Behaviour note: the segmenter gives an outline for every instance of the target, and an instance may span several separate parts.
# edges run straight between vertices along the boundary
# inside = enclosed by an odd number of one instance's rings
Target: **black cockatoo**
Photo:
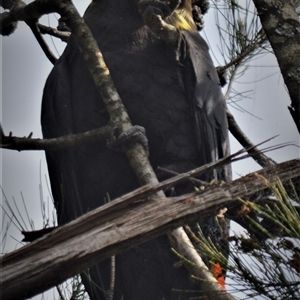
[[[201,7],[205,10],[206,1],[197,1],[200,6],[190,0],[175,1],[153,0],[93,0],[83,17],[98,43],[117,89],[126,107],[133,124],[145,127],[149,143],[150,161],[154,169],[160,166],[176,172],[184,172],[224,157],[229,151],[226,110],[218,76],[210,56],[207,44],[199,34],[198,29],[201,25]],[[113,151],[104,143],[86,145],[70,149],[46,153],[52,191],[57,211],[59,224],[64,224],[89,211],[105,203],[108,194],[111,200],[140,186],[124,153]],[[79,133],[105,126],[109,121],[108,115],[74,39],[71,37],[63,54],[57,62],[47,80],[44,91],[41,120],[44,138],[52,138]],[[162,236],[116,256],[115,279],[113,299],[136,300],[186,299],[200,295],[198,285],[192,281],[184,266],[174,268],[174,264],[178,259],[170,252],[170,244],[167,236]],[[111,276],[111,260],[106,260],[86,271],[82,279],[92,299],[108,299]],[[159,37],[145,22],[145,12],[149,13],[149,7],[156,12],[160,12],[163,20],[176,28],[178,39],[177,43],[170,43]],[[225,180],[230,179],[230,167],[226,167],[203,175],[199,178],[209,182],[214,179]],[[189,183],[176,186],[172,193],[179,195],[183,193],[193,191],[193,186]],[[167,175],[157,173],[161,180]]]

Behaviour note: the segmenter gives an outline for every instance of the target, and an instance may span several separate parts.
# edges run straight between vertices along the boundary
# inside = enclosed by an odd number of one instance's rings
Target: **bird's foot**
[[[148,157],[149,151],[148,140],[146,136],[146,132],[145,128],[141,126],[135,125],[136,126],[132,126],[129,130],[120,133],[120,129],[116,127],[113,128],[111,132],[110,138],[108,139],[107,144],[109,148],[115,151],[124,151],[124,149],[128,144],[137,142],[141,144],[144,148]]]
[[[153,0],[142,0],[138,2],[139,7],[139,11],[143,18],[144,22],[156,36],[160,39],[164,40],[167,44],[172,45],[178,46],[179,34],[175,26],[171,25],[164,21],[164,19],[172,14],[173,10],[173,6],[171,10],[170,7],[165,1]],[[175,0],[173,1],[179,1]]]
[[[155,0],[142,0],[138,2],[139,12],[144,18],[148,19],[149,18],[149,14],[153,15],[153,14],[161,16],[162,18],[163,19],[170,15],[172,12],[169,6],[165,1]]]

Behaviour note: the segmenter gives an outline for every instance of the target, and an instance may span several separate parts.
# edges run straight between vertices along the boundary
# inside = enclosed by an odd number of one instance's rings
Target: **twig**
[[[43,25],[39,23],[36,25],[40,28],[39,29],[42,34],[47,34],[61,39],[61,41],[66,42],[67,42],[71,34],[70,32],[62,31],[58,30],[55,28],[50,27]]]
[[[219,68],[219,72],[223,72],[233,66],[241,65],[243,61],[243,60],[247,59],[247,57],[259,47],[263,45],[267,40],[267,38],[265,34],[263,37],[262,37],[258,40],[254,41],[245,47],[243,49],[237,56],[228,63],[222,66],[218,67]]]
[[[261,151],[252,143],[241,129],[230,112],[231,111],[227,110],[227,116],[229,127],[229,129],[232,134],[239,142],[248,152],[251,157],[259,164],[263,167],[269,166],[275,164],[276,164],[276,162],[270,158],[268,157]]]
[[[26,23],[30,28],[36,39],[43,51],[46,56],[52,64],[56,64],[54,63],[58,60],[50,49],[43,37],[41,33],[38,25],[37,22],[31,22],[27,21]]]
[[[208,186],[209,184],[210,183],[194,178],[190,178],[190,181],[200,186],[202,185],[203,186]],[[172,170],[161,167],[157,167],[158,170],[162,171],[171,175],[179,175],[181,174]]]

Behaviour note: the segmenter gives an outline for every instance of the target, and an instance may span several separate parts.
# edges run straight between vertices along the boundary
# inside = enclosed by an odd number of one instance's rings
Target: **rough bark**
[[[97,262],[151,239],[183,224],[194,222],[204,218],[210,218],[215,212],[219,206],[231,203],[240,197],[249,198],[252,194],[267,188],[265,180],[275,183],[277,177],[284,182],[292,178],[299,177],[300,160],[292,160],[245,176],[229,184],[211,187],[199,193],[188,194],[180,197],[172,198],[159,198],[145,201],[145,197],[155,190],[152,186],[148,185],[115,200],[106,205],[95,210],[64,226],[57,229],[45,237],[20,249],[8,254],[1,258],[1,277],[0,286],[3,299],[21,299],[33,296],[50,288],[79,273]],[[212,281],[203,286],[213,299],[221,298],[226,299],[223,292],[216,296],[216,289],[211,289]],[[192,269],[203,271],[194,265]],[[159,187],[166,186],[162,182]],[[256,174],[263,175],[264,179]]]
[[[300,25],[297,13],[295,8],[296,2],[293,0],[253,0],[262,24],[262,26],[275,53],[277,60],[291,99],[291,106],[288,107],[300,134]]]

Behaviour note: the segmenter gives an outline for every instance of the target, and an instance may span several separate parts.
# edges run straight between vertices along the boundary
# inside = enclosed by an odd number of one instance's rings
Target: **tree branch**
[[[254,145],[251,141],[242,130],[229,110],[227,108],[227,118],[230,132],[256,162],[263,167],[265,167],[277,163],[268,157]],[[237,70],[240,66],[245,60],[249,59],[249,57],[257,48],[262,46],[266,41],[266,35],[263,36],[244,47],[240,53],[237,56],[224,66],[220,66],[217,68],[218,74],[223,74],[229,68],[234,67],[227,91],[225,95],[225,100],[227,100],[231,90],[233,84],[233,80]]]
[[[56,64],[54,63],[58,60],[57,59],[51,50],[48,46],[41,33],[38,25],[37,22],[26,22],[26,23],[29,27],[34,35],[36,39],[43,51],[46,56],[52,64]]]
[[[276,162],[270,158],[268,157],[254,145],[241,129],[235,120],[234,116],[233,116],[229,110],[227,110],[227,117],[228,121],[229,129],[232,134],[247,151],[252,158],[260,165],[263,167],[266,167],[271,165],[276,164]]]
[[[267,39],[266,36],[264,36],[259,39],[254,41],[253,41],[249,44],[243,48],[241,52],[237,54],[235,58],[234,58],[228,63],[222,66],[220,66],[216,69],[218,69],[218,72],[222,73],[224,72],[231,67],[241,65],[244,61],[248,59],[250,55],[265,43]]]
[[[38,24],[39,29],[42,34],[47,34],[60,39],[62,40],[60,41],[67,42],[71,34],[70,32],[66,31],[62,31],[58,30],[55,28],[50,27],[40,24]]]
[[[97,129],[78,134],[76,134],[50,139],[35,139],[31,138],[31,134],[27,137],[14,137],[10,132],[10,135],[6,136],[3,131],[0,124],[1,143],[0,148],[20,151],[29,150],[39,150],[52,151],[59,150],[72,147],[76,147],[88,143],[96,143],[103,142],[107,140],[109,136],[111,131],[111,127],[107,126]]]
[[[183,224],[191,223],[211,217],[220,206],[232,203],[239,198],[248,198],[255,193],[267,188],[266,181],[274,184],[278,178],[283,182],[295,177],[299,178],[300,160],[291,160],[245,176],[228,184],[220,186],[214,186],[201,192],[189,194],[173,198],[165,198],[149,201],[146,196],[165,186],[165,183],[160,183],[159,186],[146,185],[105,205],[94,210],[72,222],[55,230],[47,236],[33,243],[6,255],[0,259],[1,270],[0,292],[4,299],[19,299],[31,297],[58,284],[102,260],[156,237]],[[204,282],[203,289],[211,299],[228,299],[224,291],[212,288],[212,281]],[[197,273],[198,267],[192,266]]]
[[[5,9],[10,10],[10,12],[5,12],[0,15],[0,27],[1,31],[0,31],[2,35],[7,36],[13,33],[17,27],[17,21],[19,20],[18,13],[18,12],[23,10],[26,5],[27,4],[22,1],[18,0],[2,0],[1,2],[1,6]],[[14,13],[11,13],[13,9]]]

